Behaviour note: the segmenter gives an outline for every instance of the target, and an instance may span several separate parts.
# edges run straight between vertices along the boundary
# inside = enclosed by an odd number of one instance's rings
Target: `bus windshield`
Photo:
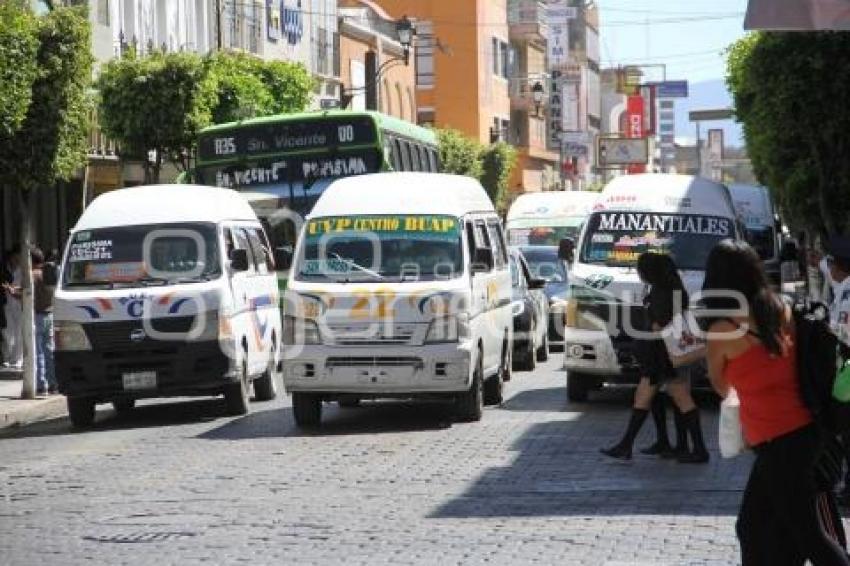
[[[463,273],[463,252],[459,219],[449,216],[380,215],[366,216],[352,216],[319,218],[310,220],[304,228],[302,250],[296,267],[297,279],[306,281],[327,280],[337,281],[402,279],[414,281],[419,280],[452,279]]]
[[[592,215],[585,233],[581,259],[584,263],[599,264],[614,267],[635,267],[640,253],[649,252],[663,253],[671,255],[678,268],[685,270],[704,270],[708,255],[713,246],[721,240],[734,236],[734,223],[732,219],[707,215],[629,211],[625,212],[599,212]]]

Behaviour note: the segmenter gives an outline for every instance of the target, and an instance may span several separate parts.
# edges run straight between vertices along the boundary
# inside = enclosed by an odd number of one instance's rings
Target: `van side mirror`
[[[494,266],[494,258],[492,250],[488,248],[476,248],[471,269],[473,275],[477,273],[486,273],[492,270]]]
[[[247,271],[249,267],[248,249],[233,249],[230,253],[231,268],[237,272]]]
[[[288,270],[292,267],[293,253],[292,247],[280,247],[275,249],[274,254],[274,260],[277,271],[283,271]]]
[[[569,263],[573,261],[575,248],[575,241],[571,238],[562,238],[559,243],[558,254],[558,258]]]
[[[531,278],[528,283],[529,289],[534,290],[540,290],[545,288],[546,284],[546,280],[541,278]]]

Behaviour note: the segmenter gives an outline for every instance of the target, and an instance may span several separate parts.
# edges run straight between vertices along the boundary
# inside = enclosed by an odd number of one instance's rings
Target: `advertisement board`
[[[645,165],[649,159],[648,142],[647,138],[600,137],[597,142],[597,163],[599,168],[603,169],[620,168],[626,166]]]

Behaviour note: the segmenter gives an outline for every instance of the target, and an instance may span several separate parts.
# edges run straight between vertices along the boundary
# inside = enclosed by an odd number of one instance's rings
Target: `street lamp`
[[[399,42],[402,46],[404,50],[404,64],[409,65],[409,54],[413,39],[416,33],[415,27],[410,19],[406,15],[396,22],[396,31],[398,36]]]
[[[540,118],[540,107],[544,99],[545,95],[545,91],[542,83],[538,81],[533,85],[531,90],[532,96],[535,106],[535,113],[536,117]]]

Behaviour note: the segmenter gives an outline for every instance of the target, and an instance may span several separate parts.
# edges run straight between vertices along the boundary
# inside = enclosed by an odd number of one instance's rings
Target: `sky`
[[[600,34],[602,67],[632,64],[665,64],[667,79],[687,79],[692,85],[692,100],[677,102],[677,108],[685,119],[677,123],[677,136],[692,138],[696,135],[692,125],[687,122],[685,109],[692,107],[703,108],[729,106],[731,102],[722,85],[725,74],[725,62],[722,52],[730,44],[744,35],[743,22],[748,0],[596,0],[600,9],[601,27]],[[725,124],[727,144],[738,145],[741,130],[730,124]],[[661,68],[646,68],[653,80],[661,79]]]

